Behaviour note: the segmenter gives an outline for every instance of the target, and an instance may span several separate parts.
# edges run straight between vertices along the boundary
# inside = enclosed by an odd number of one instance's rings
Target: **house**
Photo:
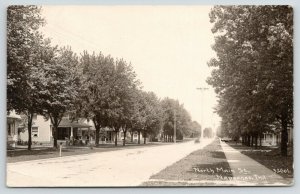
[[[102,127],[100,130],[100,142],[98,142],[103,144],[108,143],[112,143],[116,140],[115,139],[116,134],[113,128],[106,127]],[[94,131],[95,131],[95,127],[93,122],[92,121],[88,119],[83,119],[85,120],[81,121],[91,126],[91,130]],[[124,134],[121,128],[117,134],[117,140],[119,141],[123,141],[124,137]],[[138,132],[136,131],[134,131],[133,136],[133,142],[136,143],[138,142]],[[127,131],[126,138],[126,142],[131,142],[131,134],[128,132]],[[140,135],[140,139],[142,142],[143,135],[142,137],[142,132]],[[148,142],[148,139],[147,140]]]
[[[15,147],[16,144],[26,144],[28,140],[28,133],[26,124],[24,124],[25,118],[20,115],[16,114],[15,111],[10,111],[8,115],[7,116],[7,142],[8,148],[11,147]],[[50,143],[51,141],[51,134],[50,121],[45,121],[44,117],[36,114],[33,116],[32,125],[32,140],[33,144],[42,143]]]
[[[263,133],[262,145],[265,146],[280,146],[281,140],[281,134],[280,130],[274,130],[270,132],[267,132]],[[293,132],[292,128],[288,128],[288,143],[290,146],[293,142]]]
[[[44,117],[40,115],[34,114],[32,121],[32,141],[33,145],[36,144],[50,144],[52,140],[52,135],[51,124],[50,120],[45,120],[45,118]],[[18,126],[18,143],[21,144],[26,144],[28,140],[28,132],[26,124],[24,121]]]
[[[66,115],[61,121],[58,128],[58,143],[69,144],[75,145],[86,144],[89,142],[93,143],[95,140],[95,134],[96,130],[92,121],[88,119],[84,119],[72,120]],[[8,147],[15,147],[17,144],[22,145],[26,145],[28,140],[28,132],[26,124],[26,119],[24,116],[16,114],[15,111],[11,111],[7,116],[7,141]],[[53,145],[52,125],[50,120],[46,120],[42,115],[35,114],[33,117],[32,128],[32,145]],[[124,134],[121,129],[116,135],[114,130],[107,127],[105,127],[100,130],[100,143],[113,143],[117,134],[117,141],[123,141]],[[133,142],[138,142],[138,132],[134,132],[133,137]],[[126,138],[127,142],[131,142],[131,137],[129,131]],[[140,138],[142,142],[142,136],[140,133]]]
[[[15,146],[16,143],[23,145],[26,145],[28,140],[28,132],[26,123],[26,119],[24,116],[16,114],[15,111],[11,111],[7,116],[7,143],[9,147]],[[85,123],[78,121],[71,121],[68,117],[64,117],[60,123],[58,130],[58,142],[64,142],[69,139],[82,139],[88,136],[93,137],[93,132],[89,130],[91,126]],[[32,121],[32,141],[33,145],[38,144],[51,144],[52,146],[53,141],[52,130],[52,126],[50,120],[46,120],[42,115],[34,114]]]
[[[92,126],[82,121],[82,119],[74,120],[69,119],[69,117],[63,117],[59,125],[57,133],[58,133],[58,142],[61,143],[61,142],[66,143],[67,141],[71,141],[75,143],[75,145],[77,141],[79,145],[83,143],[85,144],[89,141],[90,142],[94,141],[95,137],[95,129],[91,128]]]
[[[15,111],[11,111],[7,116],[7,144],[8,148],[11,147],[15,147],[15,145],[18,139],[18,127],[20,124],[22,120],[21,116],[16,114]]]

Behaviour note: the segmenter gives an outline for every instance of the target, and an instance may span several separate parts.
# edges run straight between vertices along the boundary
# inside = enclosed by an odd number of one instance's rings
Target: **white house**
[[[262,145],[265,146],[279,146],[281,142],[281,132],[278,130],[273,130],[275,131],[263,133]],[[292,128],[288,128],[288,144],[292,144],[293,142],[293,132]]]
[[[73,145],[78,144],[86,143],[87,141],[94,142],[95,138],[95,129],[94,125],[92,121],[87,119],[79,119],[74,121],[70,120],[68,116],[65,116],[61,121],[58,128],[58,141],[59,143],[63,142],[64,144],[72,141]],[[11,111],[7,116],[7,142],[9,147],[13,147],[17,144],[26,144],[28,140],[28,132],[25,120],[22,116],[15,113],[15,111]],[[43,116],[35,114],[33,117],[32,130],[32,141],[33,145],[37,144],[38,145],[53,144],[52,130],[52,126],[50,120],[46,120]],[[115,138],[115,133],[113,129],[106,127],[100,129],[100,143],[110,143],[114,142]],[[118,141],[123,141],[124,133],[120,129],[117,135]],[[138,142],[138,133],[135,131],[133,134],[133,142]],[[126,141],[129,142],[131,141],[131,137],[129,131],[126,137]],[[140,137],[141,143],[143,138],[141,133]]]
[[[45,120],[45,118],[43,116],[35,114],[33,117],[32,130],[32,143],[34,144],[41,143],[46,144],[50,144],[52,139],[51,123],[50,120]],[[29,141],[28,140],[28,133],[27,126],[23,124],[21,125],[19,125],[18,134],[18,140],[20,143]]]
[[[18,116],[15,112],[16,111],[11,111],[7,116],[7,145],[13,147],[15,147],[15,144],[18,139],[18,127],[20,124],[22,120],[22,119],[19,114]]]

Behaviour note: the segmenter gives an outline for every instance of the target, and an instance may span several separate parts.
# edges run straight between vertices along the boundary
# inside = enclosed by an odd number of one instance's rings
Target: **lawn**
[[[228,143],[229,145],[238,150],[243,154],[253,159],[275,172],[279,175],[285,178],[293,178],[293,156],[291,147],[289,150],[289,155],[286,157],[281,156],[280,153],[280,148],[272,147],[267,147],[267,146],[256,149],[252,148],[239,144],[232,143]]]
[[[47,147],[35,147],[37,148],[32,148],[32,150],[23,149],[7,150],[7,163],[12,163],[16,162],[34,160],[52,158],[59,157],[59,151],[60,150]],[[84,146],[78,147],[74,147],[72,146],[65,148],[62,149],[62,156],[66,156],[79,155],[84,154],[95,153],[125,149],[131,149],[143,147],[148,146],[159,146],[168,145],[171,143],[151,142],[150,142],[146,144],[128,144],[125,146],[119,144],[116,148],[113,144],[105,144],[99,145],[99,146],[92,149],[89,147]]]
[[[172,165],[168,167],[156,174],[151,176],[149,181],[142,184],[142,186],[208,186],[221,185],[222,180],[218,180],[217,176],[232,177],[231,170],[227,161],[224,153],[220,145],[219,140],[214,140],[213,142],[202,149],[193,152],[186,157],[180,160]]]

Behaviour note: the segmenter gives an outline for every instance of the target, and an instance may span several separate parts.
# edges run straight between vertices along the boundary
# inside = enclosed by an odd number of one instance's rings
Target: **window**
[[[33,114],[32,120],[37,120],[37,114]]]
[[[38,127],[32,127],[32,136],[34,137],[38,137]]]
[[[12,132],[11,128],[11,124],[10,123],[6,124],[8,125],[8,135],[11,135],[11,130]]]

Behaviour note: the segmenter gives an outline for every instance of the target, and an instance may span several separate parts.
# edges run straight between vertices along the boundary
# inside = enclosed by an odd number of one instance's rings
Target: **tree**
[[[47,42],[45,46],[42,55],[48,55],[49,60],[45,62],[43,67],[40,71],[41,79],[40,95],[39,97],[42,101],[42,114],[46,118],[51,120],[52,128],[52,134],[54,142],[53,146],[57,148],[58,131],[58,127],[64,115],[68,112],[70,113],[74,108],[75,101],[78,95],[79,81],[79,76],[77,71],[78,67],[78,57],[72,51],[70,47],[65,47],[58,49],[50,46],[50,42]]]
[[[28,150],[30,150],[32,142],[31,137],[32,119],[34,114],[41,110],[41,103],[38,97],[39,92],[38,87],[40,83],[40,76],[38,73],[39,68],[43,65],[43,57],[40,52],[40,45],[43,39],[42,35],[38,31],[39,27],[44,24],[44,21],[41,17],[40,8],[36,6],[19,6],[15,5],[13,6],[9,6],[7,10],[7,111],[14,109],[19,113],[24,113],[27,117],[28,139]]]
[[[292,44],[293,34],[293,15],[292,8],[288,6],[215,6],[210,13],[210,17],[211,21],[214,25],[211,31],[216,35],[214,49],[217,53],[217,57],[212,59],[208,64],[214,69],[208,83],[214,87],[220,98],[218,109],[218,113],[222,118],[223,128],[233,135],[237,136],[242,135],[245,142],[249,145],[253,145],[253,141],[257,142],[257,138],[273,123],[279,120],[282,124],[281,128],[282,132],[281,149],[283,155],[287,155],[287,131],[288,125],[293,126],[293,48]]]
[[[190,123],[191,127],[191,132],[190,137],[201,137],[201,128],[202,128],[200,124],[196,121],[192,121],[192,123]]]
[[[213,133],[212,128],[205,128],[203,131],[203,137],[210,138],[214,137],[213,136]]]
[[[144,121],[142,131],[143,129],[144,144],[146,144],[146,139],[148,135],[151,135],[156,136],[158,133],[160,129],[162,119],[161,121],[161,119],[162,111],[161,111],[158,97],[152,92],[144,92],[144,94],[143,96],[145,100],[145,110]]]
[[[166,98],[161,101],[161,105],[163,112],[163,132],[165,141],[173,141],[174,135],[174,123],[176,120],[176,137],[177,139],[181,139],[185,136],[189,136],[191,135],[192,125],[191,117],[187,110],[184,108],[183,104],[178,104],[180,103],[176,100],[168,98]]]
[[[104,56],[101,52],[97,56],[94,52],[91,56],[88,52],[84,51],[80,59],[80,69],[82,73],[81,80],[79,96],[77,105],[76,109],[78,115],[92,120],[94,124],[96,131],[96,137],[95,142],[98,146],[100,137],[99,138],[100,129],[101,127],[110,126],[109,119],[113,113],[110,111],[111,107],[115,105],[115,101],[116,97],[111,97],[114,92],[113,87],[114,61],[112,57],[108,56]]]
[[[134,110],[130,120],[131,122],[131,134],[133,137],[133,132],[136,131],[138,132],[138,144],[140,144],[140,135],[146,121],[146,106],[147,106],[144,95],[145,95],[145,92],[141,90],[136,90],[135,94],[135,98],[134,102],[133,107]]]
[[[136,76],[130,64],[128,64],[123,60],[115,60],[110,56],[105,56],[101,53],[97,55],[94,53],[91,55],[86,52],[84,52],[80,60],[80,64],[82,71],[81,93],[77,109],[80,114],[81,115],[92,120],[96,130],[96,145],[99,144],[99,133],[101,127],[109,127],[115,130],[115,144],[117,147],[117,135],[120,129],[123,129],[127,131],[128,120],[132,111],[132,104],[134,91],[138,83]]]
[[[131,119],[133,114],[134,108],[135,93],[139,86],[140,82],[136,79],[136,75],[130,63],[128,64],[125,60],[121,59],[120,60],[116,60],[114,68],[115,68],[114,80],[113,85],[114,83],[114,92],[113,97],[116,97],[117,99],[114,107],[112,107],[113,114],[111,118],[113,128],[116,134],[115,139],[115,146],[117,146],[117,134],[121,128],[123,130],[124,138],[123,145],[125,145],[126,134],[129,127],[131,127]]]
[[[24,98],[24,93],[23,87],[26,83],[28,79],[29,74],[34,62],[33,59],[38,50],[37,48],[42,38],[40,33],[38,31],[39,27],[44,24],[44,20],[41,17],[40,12],[40,8],[36,6],[18,6],[14,5],[8,7],[7,12],[7,109],[10,110],[14,109],[17,104],[20,103],[20,99]]]

